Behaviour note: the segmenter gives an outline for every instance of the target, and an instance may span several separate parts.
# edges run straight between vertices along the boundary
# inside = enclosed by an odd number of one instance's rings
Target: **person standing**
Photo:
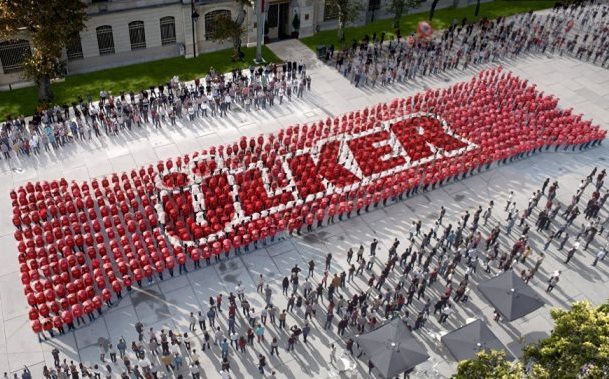
[[[570,263],[569,262],[573,257],[577,249],[574,245],[567,253],[567,255],[566,259],[564,263],[566,264]]]
[[[54,362],[55,367],[59,367],[60,363],[60,358],[59,356],[60,352],[57,347],[54,347],[51,352],[52,356],[53,356]]]
[[[592,266],[596,266],[599,260],[602,261],[603,261],[607,253],[606,249],[603,248],[597,253],[594,260],[592,264]]]
[[[350,248],[349,249],[347,252],[347,263],[350,264],[351,264],[351,262],[353,255],[353,250],[354,249]]]
[[[315,263],[313,259],[311,259],[308,264],[309,269],[308,271],[307,280],[309,277],[313,277],[314,273]]]
[[[289,295],[288,294],[289,283],[289,279],[286,275],[282,281],[282,291],[285,296]]]
[[[302,330],[303,338],[304,343],[307,343],[307,338],[310,333],[311,329],[309,324],[310,323],[306,322]]]
[[[259,274],[259,276],[257,284],[257,292],[262,293],[263,291],[264,283],[264,279],[262,274]]]
[[[198,313],[198,323],[201,330],[205,330],[206,329],[206,325],[205,318],[200,310]]]
[[[279,343],[277,337],[273,337],[271,344],[271,356],[275,353],[278,357],[279,355],[278,347]]]
[[[194,315],[194,312],[190,312],[190,317],[189,330],[193,331],[194,332],[196,328],[196,325],[197,321]]]
[[[261,354],[259,354],[258,357],[258,368],[260,373],[263,374],[264,374],[264,368],[266,365],[266,361],[265,357]]]
[[[332,364],[337,361],[336,356],[336,347],[334,343],[333,342],[330,346],[330,359],[329,363]]]
[[[374,238],[370,246],[370,255],[373,259],[375,257],[376,253],[376,249],[378,244],[378,240],[375,238]]]
[[[271,304],[272,302],[272,290],[269,285],[270,284],[267,284],[264,291],[266,304],[267,306]]]
[[[507,212],[511,204],[512,204],[514,192],[512,191],[510,191],[508,195],[507,201],[505,209],[506,213]]]
[[[103,343],[100,342],[99,345],[99,354],[100,360],[101,362],[105,362],[105,359],[106,349]]]
[[[551,292],[556,285],[558,283],[561,272],[562,271],[558,270],[551,275],[548,281],[548,286],[546,290],[547,293]]]
[[[143,341],[143,337],[144,327],[142,322],[138,320],[135,325],[135,328],[138,334],[138,339],[141,343]]]
[[[326,320],[324,325],[324,329],[326,329],[326,330],[332,327],[332,323],[333,319],[334,316],[332,312],[328,312],[326,318]]]
[[[226,338],[223,338],[221,343],[220,341],[221,354],[222,358],[222,359],[226,359],[228,357],[229,345],[229,344]]]
[[[332,254],[330,253],[328,253],[325,260],[325,269],[327,272],[330,268],[332,259]]]

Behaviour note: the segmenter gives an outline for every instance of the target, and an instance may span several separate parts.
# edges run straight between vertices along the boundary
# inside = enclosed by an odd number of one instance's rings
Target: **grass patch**
[[[187,59],[183,57],[178,57],[137,64],[66,77],[64,82],[51,84],[56,104],[70,104],[78,99],[79,94],[85,99],[87,94],[91,94],[96,99],[102,89],[117,95],[122,91],[137,91],[161,84],[164,84],[176,75],[182,80],[191,80],[205,75],[211,67],[220,72],[226,72],[236,68],[248,68],[255,56],[255,47],[242,49],[246,56],[242,62],[235,62],[231,61],[232,49],[223,50],[200,55],[196,58]],[[0,92],[0,117],[24,115],[30,115],[35,112],[37,105],[37,87],[31,87],[4,92]],[[268,62],[278,62],[279,58],[267,47],[263,45],[263,57]]]
[[[435,30],[447,28],[455,18],[459,22],[464,18],[471,22],[483,17],[494,18],[554,7],[555,0],[497,0],[481,4],[479,16],[475,17],[475,5],[461,8],[454,8],[436,9],[431,24]],[[349,27],[345,29],[345,40],[347,45],[351,44],[353,40],[361,40],[366,35],[371,36],[376,32],[378,36],[384,31],[389,38],[394,35],[393,19],[386,19],[372,22],[363,26]],[[317,45],[328,45],[332,44],[336,47],[340,46],[337,39],[337,31],[335,29],[322,31],[312,36],[300,40],[315,52]],[[400,23],[400,29],[402,36],[407,36],[414,32],[419,21],[428,19],[429,11],[409,14],[402,17]]]

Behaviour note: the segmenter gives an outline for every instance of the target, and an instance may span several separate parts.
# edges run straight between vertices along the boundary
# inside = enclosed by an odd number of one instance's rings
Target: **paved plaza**
[[[488,225],[482,228],[484,236],[496,224],[505,220],[504,207],[508,191],[513,190],[520,210],[524,207],[533,191],[539,188],[547,176],[559,181],[558,200],[567,204],[581,181],[594,167],[609,168],[608,143],[584,152],[544,152],[514,163],[497,167],[472,177],[341,222],[283,240],[232,259],[179,276],[135,289],[95,321],[59,337],[39,343],[28,322],[28,307],[22,288],[10,214],[9,190],[30,181],[64,178],[80,181],[130,169],[211,146],[235,141],[242,135],[255,136],[295,124],[315,121],[432,88],[441,88],[459,81],[468,80],[484,67],[456,71],[402,85],[356,89],[335,70],[316,60],[312,52],[296,40],[269,45],[280,58],[288,60],[304,60],[312,79],[312,91],[286,105],[255,113],[233,112],[226,117],[179,123],[177,127],[127,131],[118,136],[64,147],[51,156],[44,154],[19,161],[0,161],[0,221],[0,248],[3,254],[0,270],[0,372],[14,372],[27,364],[35,378],[40,378],[43,365],[54,365],[50,351],[57,346],[67,359],[90,365],[99,362],[99,342],[116,342],[122,336],[129,344],[138,338],[133,325],[140,319],[145,328],[188,330],[190,312],[207,312],[210,296],[233,291],[239,281],[246,287],[245,293],[255,309],[264,305],[264,295],[256,293],[256,280],[261,273],[271,285],[274,303],[281,309],[286,308],[287,298],[281,294],[281,281],[296,263],[305,270],[311,258],[316,262],[315,283],[320,280],[326,254],[333,253],[331,273],[347,271],[346,251],[364,244],[366,251],[373,238],[380,240],[375,271],[380,271],[378,263],[385,262],[392,242],[396,237],[405,243],[412,221],[421,218],[426,232],[437,217],[441,205],[447,209],[445,220],[454,224],[463,211],[494,201],[497,209]],[[586,299],[597,305],[609,296],[606,284],[609,270],[605,261],[592,268],[591,263],[599,245],[607,242],[604,236],[565,267],[563,254],[552,244],[538,274],[529,284],[547,301],[544,307],[514,322],[493,322],[493,309],[472,285],[470,300],[457,306],[457,312],[441,325],[432,315],[425,327],[414,332],[430,353],[431,359],[416,370],[415,377],[448,377],[455,372],[456,362],[436,339],[440,332],[461,327],[469,318],[478,317],[486,321],[514,356],[520,356],[522,344],[544,337],[552,328],[550,313],[551,307],[567,307],[571,302]],[[607,129],[609,124],[609,70],[566,58],[535,57],[505,63],[503,67],[536,84],[540,90],[560,97],[560,107],[569,108]],[[335,374],[335,369],[328,363],[330,343],[336,343],[340,354],[344,349],[336,330],[324,331],[325,312],[323,307],[312,324],[313,330],[308,344],[298,343],[294,352],[285,351],[287,335],[268,323],[265,344],[256,343],[244,354],[231,350],[229,357],[234,378],[260,377],[257,367],[258,350],[267,356],[267,376],[271,368],[282,378],[324,378]],[[218,346],[212,352],[199,353],[205,378],[217,378],[221,360]],[[544,292],[546,279],[556,269],[564,270],[559,285],[550,295]],[[366,275],[347,285],[344,293],[349,297],[368,288]],[[532,231],[530,239],[535,251],[540,251],[547,238]],[[357,361],[358,365],[350,377],[369,377],[366,361]],[[303,311],[289,314],[287,325],[304,325]],[[280,356],[270,356],[270,338],[277,335],[280,341]],[[480,269],[473,277],[474,284],[491,276]],[[433,300],[442,289],[442,284],[436,283],[428,293]],[[201,334],[198,330],[191,342],[200,349]],[[502,235],[504,249],[511,245],[516,233],[509,239]],[[226,330],[226,315],[219,315],[219,324]],[[413,311],[421,308],[420,301],[414,300]],[[115,375],[123,371],[118,364]],[[246,323],[241,320],[237,323],[244,328]],[[576,222],[578,230],[583,217]]]

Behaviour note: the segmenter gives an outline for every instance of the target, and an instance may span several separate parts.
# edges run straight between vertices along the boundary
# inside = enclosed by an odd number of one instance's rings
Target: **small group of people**
[[[175,77],[165,84],[145,90],[114,95],[102,90],[96,102],[90,94],[84,98],[80,95],[77,102],[38,111],[30,119],[23,116],[8,119],[0,125],[0,150],[4,159],[36,155],[58,149],[75,141],[88,141],[114,135],[140,128],[161,128],[165,126],[175,127],[177,123],[202,119],[214,120],[219,117],[224,117],[238,108],[246,112],[266,110],[304,96],[305,91],[311,90],[311,78],[304,63],[294,61],[257,67],[253,66],[245,70],[234,70],[229,73],[216,72],[212,67],[205,77],[186,83]]]

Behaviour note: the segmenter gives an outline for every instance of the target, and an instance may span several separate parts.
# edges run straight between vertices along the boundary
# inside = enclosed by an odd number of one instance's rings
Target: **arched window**
[[[113,36],[112,27],[108,25],[103,25],[105,26],[100,26],[96,28],[97,39],[98,43],[99,53],[101,55],[115,54],[115,50]]]
[[[176,42],[175,21],[175,17],[167,16],[169,17],[164,17],[160,19],[161,42],[163,46],[164,45],[175,44]]]
[[[230,18],[231,14],[230,10],[216,10],[205,14],[205,39],[208,41],[215,30],[215,21],[218,16],[225,16]]]
[[[145,32],[144,25],[144,21],[133,21],[128,24],[131,48],[131,50],[134,50],[146,48]]]

